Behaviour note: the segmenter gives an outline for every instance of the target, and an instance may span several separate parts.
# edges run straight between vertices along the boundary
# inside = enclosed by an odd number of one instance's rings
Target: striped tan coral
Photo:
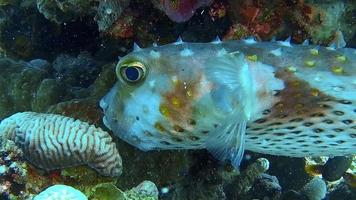
[[[109,134],[101,129],[82,121],[60,115],[36,113],[32,112],[17,113],[3,120],[0,124],[0,135],[15,142],[22,149],[27,160],[34,165],[45,170],[50,170],[81,165],[87,165],[93,168],[99,173],[106,176],[119,176],[122,172],[122,161],[115,144]]]

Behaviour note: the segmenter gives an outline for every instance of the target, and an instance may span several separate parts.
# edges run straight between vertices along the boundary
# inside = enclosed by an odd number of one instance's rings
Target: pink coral
[[[159,6],[166,14],[172,21],[179,22],[184,22],[190,19],[194,14],[197,9],[203,6],[205,6],[209,5],[212,1],[213,0],[160,0],[160,4]]]

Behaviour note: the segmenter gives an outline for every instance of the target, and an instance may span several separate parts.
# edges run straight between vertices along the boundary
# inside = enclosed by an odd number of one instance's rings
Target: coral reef
[[[336,181],[341,178],[346,171],[346,170],[350,168],[352,160],[352,157],[336,156],[337,157],[329,158],[328,160],[323,167],[322,174],[322,176],[325,180],[330,181]]]
[[[68,199],[73,200],[87,200],[88,198],[82,193],[78,190],[72,187],[64,185],[54,185],[41,192],[41,193],[34,197],[33,200],[45,200],[49,199],[56,200]]]
[[[74,20],[82,16],[86,15],[91,11],[91,7],[94,2],[93,0],[66,0],[62,1],[54,0],[38,0],[36,1],[37,7],[39,12],[43,14],[45,18],[55,22],[59,24],[62,23]]]
[[[100,31],[103,31],[109,28],[120,16],[124,9],[128,6],[129,2],[129,0],[108,0],[104,1],[100,1],[97,10],[96,20]]]
[[[50,114],[42,114],[29,112],[15,114],[1,122],[0,127],[1,135],[13,141],[22,149],[27,160],[36,166],[48,170],[50,170],[85,164],[93,168],[99,173],[106,176],[119,176],[122,171],[122,161],[115,144],[108,133],[96,127],[72,118]]]
[[[304,195],[310,200],[319,200],[323,199],[326,195],[327,191],[327,188],[325,182],[321,179],[317,177],[315,177],[307,184],[301,189],[300,193]]]
[[[70,85],[74,87],[81,87],[85,88],[91,85],[94,81],[100,71],[99,67],[96,61],[92,58],[88,52],[81,52],[77,57],[73,57],[69,55],[65,54],[61,54],[55,59],[53,63],[53,67],[55,71],[57,79],[63,79],[64,84]]]
[[[13,141],[5,140],[0,140],[0,199],[6,200],[14,197],[25,198],[29,196],[26,193],[26,186],[28,173],[26,164],[25,163],[21,149],[16,146]]]
[[[179,0],[175,1],[167,0],[155,0],[151,1],[156,5],[156,7],[165,12],[166,15],[172,20],[176,22],[184,22],[189,20],[194,14],[196,10],[200,7],[209,5],[212,1],[213,0]]]
[[[144,181],[137,186],[129,190],[125,191],[118,189],[115,185],[111,184],[102,184],[98,185],[92,189],[93,191],[91,195],[90,194],[90,199],[97,200],[158,200],[158,190],[156,186],[153,182],[149,181]]]

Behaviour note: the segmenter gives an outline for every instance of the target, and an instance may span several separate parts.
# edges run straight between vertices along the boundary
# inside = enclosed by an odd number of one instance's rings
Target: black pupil
[[[126,76],[128,80],[133,81],[134,81],[138,80],[140,75],[139,70],[135,67],[127,67],[125,70],[125,76]]]

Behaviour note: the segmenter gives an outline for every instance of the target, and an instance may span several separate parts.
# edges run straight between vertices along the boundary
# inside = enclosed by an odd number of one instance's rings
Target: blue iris
[[[139,69],[138,69],[135,67],[127,67],[125,70],[125,74],[126,78],[130,81],[137,81],[140,77],[140,73]]]

